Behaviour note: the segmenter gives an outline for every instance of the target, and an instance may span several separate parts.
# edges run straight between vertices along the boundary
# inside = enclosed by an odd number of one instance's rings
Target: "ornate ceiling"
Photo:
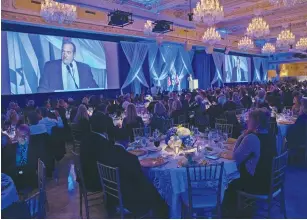
[[[206,25],[188,21],[188,14],[190,11],[190,4],[189,0],[57,0],[66,3],[74,4],[78,6],[78,23],[70,26],[74,28],[78,26],[87,29],[122,34],[134,35],[140,37],[144,37],[142,29],[145,21],[160,19],[169,20],[174,22],[175,31],[164,36],[164,39],[172,41],[183,42],[188,38],[193,45],[204,46],[201,41],[201,37],[206,27]],[[297,5],[289,8],[272,6],[268,0],[219,0],[224,7],[225,15],[224,20],[216,25],[222,34],[223,40],[217,47],[221,48],[227,46],[233,50],[237,50],[237,42],[244,34],[248,24],[254,16],[255,10],[260,10],[261,14],[270,26],[270,35],[264,39],[258,39],[255,43],[258,48],[250,52],[259,53],[261,46],[266,42],[275,42],[277,36],[285,24],[291,24],[291,28],[297,39],[303,36],[307,36],[307,0],[298,0]],[[131,12],[134,14],[135,23],[122,29],[104,27],[106,24],[86,15],[85,10],[95,10],[100,16],[100,20],[106,20],[106,15],[108,11],[118,9]],[[38,16],[40,13],[25,13],[25,8],[16,8],[17,2],[32,2],[29,0],[2,0],[2,7],[4,2],[9,2],[16,6],[2,8],[2,13],[5,19],[16,19],[16,14],[14,18],[10,18],[9,13],[12,12],[30,16]],[[192,9],[194,8],[198,0],[191,0]],[[184,32],[185,28],[189,30],[188,35]],[[95,30],[93,25],[98,26]],[[85,17],[80,17],[81,13]],[[42,0],[35,0],[36,2]]]

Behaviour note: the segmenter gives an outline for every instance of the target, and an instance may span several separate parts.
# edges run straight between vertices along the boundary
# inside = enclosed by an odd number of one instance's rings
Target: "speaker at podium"
[[[189,90],[192,91],[195,89],[198,89],[198,79],[193,79],[191,75],[191,73],[188,78],[189,86]]]

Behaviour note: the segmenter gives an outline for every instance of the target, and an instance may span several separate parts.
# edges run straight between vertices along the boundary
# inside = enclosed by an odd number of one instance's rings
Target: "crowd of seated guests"
[[[148,181],[142,172],[137,157],[130,154],[123,148],[114,145],[115,142],[124,139],[133,140],[132,128],[139,128],[144,126],[143,120],[137,113],[136,104],[145,102],[145,92],[140,95],[128,94],[109,100],[101,96],[84,97],[82,100],[64,99],[57,100],[53,99],[47,101],[40,107],[35,106],[35,102],[30,99],[24,109],[20,108],[17,103],[11,102],[2,118],[2,131],[16,129],[16,141],[13,142],[7,134],[2,132],[2,172],[6,173],[12,177],[18,188],[25,188],[19,184],[34,185],[27,182],[36,178],[37,159],[42,158],[46,164],[49,177],[52,173],[54,160],[59,161],[65,153],[65,141],[69,141],[69,133],[60,131],[69,131],[69,123],[75,123],[82,132],[82,142],[80,152],[82,167],[87,187],[95,190],[100,189],[96,161],[112,166],[120,167],[123,191],[124,205],[136,215],[140,216],[150,209],[154,209],[157,217],[167,217],[167,206],[159,195],[155,188]],[[179,124],[179,117],[183,116],[185,121],[196,126],[203,130],[208,127],[215,128],[216,119],[222,118],[234,126],[233,138],[239,138],[235,148],[235,158],[240,168],[241,178],[230,186],[226,193],[223,207],[230,216],[232,208],[230,202],[235,200],[234,191],[242,188],[242,184],[248,182],[252,190],[261,191],[267,189],[254,184],[257,179],[268,178],[259,172],[260,167],[265,167],[276,153],[270,147],[275,146],[274,137],[269,131],[268,123],[275,114],[281,112],[285,106],[289,106],[298,117],[297,121],[289,130],[287,137],[291,148],[306,143],[307,126],[307,82],[281,82],[276,84],[271,83],[263,84],[242,85],[233,87],[213,88],[202,90],[175,92],[158,92],[148,107],[148,111],[152,114],[149,124],[153,129],[157,129],[164,133],[165,129],[163,122],[172,119],[174,124]],[[242,133],[243,129],[234,112],[252,108],[258,108],[250,113],[246,131]],[[120,116],[125,111],[122,126],[115,126],[110,115]],[[29,173],[30,178],[25,182],[20,179],[25,177],[24,173]],[[152,200],[148,200],[143,197],[145,193],[151,195]],[[111,202],[109,209],[114,212],[115,207]],[[60,149],[54,147],[64,143],[64,147]],[[89,108],[94,109],[93,114],[89,114]],[[267,157],[262,156],[263,152],[267,153]],[[252,158],[245,157],[252,153]],[[99,134],[107,134],[107,138]],[[50,159],[49,155],[53,155]]]

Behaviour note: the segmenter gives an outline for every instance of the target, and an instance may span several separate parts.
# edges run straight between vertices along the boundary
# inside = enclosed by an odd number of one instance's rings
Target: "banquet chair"
[[[233,129],[233,125],[231,124],[223,124],[215,123],[215,127],[216,129],[222,131],[220,132],[227,133],[228,135],[228,137],[232,137]]]
[[[188,188],[188,191],[181,195],[182,203],[182,217],[194,218],[193,210],[198,211],[202,210],[209,213],[210,211],[211,215],[215,212],[217,218],[221,218],[221,195],[222,183],[224,168],[224,162],[221,163],[211,164],[203,166],[190,166],[186,167]],[[206,217],[204,216],[196,216],[199,217]]]
[[[86,188],[83,173],[81,168],[80,155],[72,150],[73,159],[75,171],[77,176],[79,187],[79,193],[80,213],[80,217],[83,218],[83,207],[82,203],[84,198],[85,207],[86,217],[88,219],[90,218],[89,209],[93,205],[89,205],[89,202],[101,199],[101,196],[98,196],[103,192],[99,191],[93,192],[89,192]],[[103,204],[101,203],[97,204],[94,204],[96,205]]]
[[[103,192],[104,201],[107,203],[107,197],[109,196],[115,198],[118,202],[119,206],[117,210],[118,210],[121,219],[122,219],[126,216],[131,215],[131,214],[128,210],[124,208],[122,195],[120,185],[120,180],[119,169],[120,168],[116,167],[107,166],[98,162],[97,161],[97,166],[99,174],[100,180],[102,186]],[[151,209],[150,211],[140,218],[151,218],[152,214],[152,213]]]
[[[218,119],[217,117],[215,120],[216,123],[223,124],[227,124],[227,119],[221,118]]]
[[[149,126],[147,127],[137,128],[133,128],[133,136],[136,137],[150,137],[151,135],[151,127]]]
[[[268,205],[267,214],[267,218],[272,218],[271,212],[273,206],[273,202],[280,205],[281,210],[280,210],[283,214],[285,219],[287,218],[285,198],[284,181],[285,183],[285,171],[287,167],[288,159],[288,153],[287,151],[280,155],[274,158],[272,163],[272,167],[271,182],[270,189],[268,194],[260,195],[247,193],[242,191],[237,191],[238,195],[238,210],[247,209],[245,208],[252,207],[258,201],[264,201]]]
[[[46,208],[47,209],[43,211],[45,212],[48,211],[49,207],[49,205],[46,192],[46,169],[45,164],[40,160],[42,159],[38,159],[38,167],[37,171],[38,177],[38,182],[39,192],[41,192],[41,201],[44,201],[44,208]]]
[[[71,128],[71,133],[73,140],[73,149],[75,150],[80,147],[82,138],[82,131],[81,131],[76,123],[72,123],[70,124]]]
[[[186,115],[181,115],[179,116],[178,117],[178,121],[177,119],[178,124],[181,124],[186,123]]]

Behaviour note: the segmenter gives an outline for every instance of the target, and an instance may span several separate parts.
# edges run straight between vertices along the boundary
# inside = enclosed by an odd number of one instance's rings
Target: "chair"
[[[271,212],[273,204],[273,201],[280,203],[281,211],[286,219],[287,217],[286,211],[285,196],[284,187],[285,175],[285,171],[287,166],[288,160],[288,152],[284,152],[283,154],[274,158],[272,164],[272,168],[271,181],[270,190],[267,195],[262,195],[250,194],[242,191],[238,191],[238,210],[244,209],[248,207],[252,207],[256,201],[263,201],[267,203],[268,207],[267,211],[268,213],[268,218],[271,218]],[[279,200],[276,199],[279,195]]]
[[[151,135],[151,127],[149,126],[150,127],[135,128],[133,128],[133,136],[136,137],[150,137]]]
[[[82,131],[81,131],[76,123],[72,123],[70,124],[71,128],[71,133],[73,140],[73,149],[75,150],[80,147],[82,138]]]
[[[107,133],[101,133],[92,131],[92,133],[94,133],[100,135],[106,139],[109,140],[108,135]]]
[[[38,159],[38,168],[37,172],[38,176],[38,182],[39,192],[41,192],[41,201],[44,201],[44,208],[46,204],[46,210],[43,211],[45,212],[49,209],[49,205],[46,192],[46,169],[45,164],[40,160],[42,159]]]
[[[185,115],[181,115],[179,116],[178,117],[178,121],[177,119],[178,124],[181,124],[186,123],[186,116]]]
[[[180,124],[174,124],[175,127],[180,126],[187,128],[191,129],[190,128],[190,124],[188,123],[182,123]]]
[[[227,119],[223,119],[221,118],[219,119],[215,119],[215,122],[221,124],[227,124]]]
[[[25,201],[27,205],[32,219],[42,219],[46,217],[45,206],[45,204],[41,199],[43,196],[41,192],[37,192],[37,193],[33,195],[27,199]]]
[[[90,207],[89,202],[92,201],[99,199],[101,198],[97,197],[99,198],[92,198],[95,194],[95,196],[103,192],[99,191],[95,192],[88,192],[88,190],[86,188],[84,178],[81,167],[80,158],[79,154],[78,154],[72,150],[74,165],[78,180],[79,184],[79,189],[80,213],[80,217],[83,218],[83,210],[82,205],[83,201],[82,200],[84,199],[85,206],[86,218],[89,219],[90,217],[89,213],[89,209]]]
[[[216,211],[216,217],[221,219],[221,193],[222,181],[224,169],[224,162],[217,164],[213,164],[202,166],[192,166],[186,167],[187,174],[188,188],[188,192],[182,194],[183,214],[183,218],[187,217],[189,218],[196,217],[192,215],[193,209],[201,209],[207,212],[211,212]],[[185,216],[187,210],[188,216]]]
[[[216,129],[222,131],[220,132],[227,133],[228,135],[228,137],[232,137],[233,129],[233,125],[231,124],[223,124],[215,123],[215,127]]]
[[[107,197],[109,196],[114,198],[118,201],[119,205],[118,210],[119,210],[120,218],[123,219],[126,215],[131,214],[129,211],[124,208],[120,185],[120,180],[119,169],[120,168],[116,167],[107,166],[98,162],[97,161],[97,165],[99,173],[100,180],[102,187],[103,191],[104,201],[107,202]],[[142,218],[147,218],[151,216],[151,211],[148,212],[148,213],[141,217]]]
[[[274,135],[276,136],[277,134],[277,123],[275,122],[271,122],[273,121],[269,122],[269,132]]]

